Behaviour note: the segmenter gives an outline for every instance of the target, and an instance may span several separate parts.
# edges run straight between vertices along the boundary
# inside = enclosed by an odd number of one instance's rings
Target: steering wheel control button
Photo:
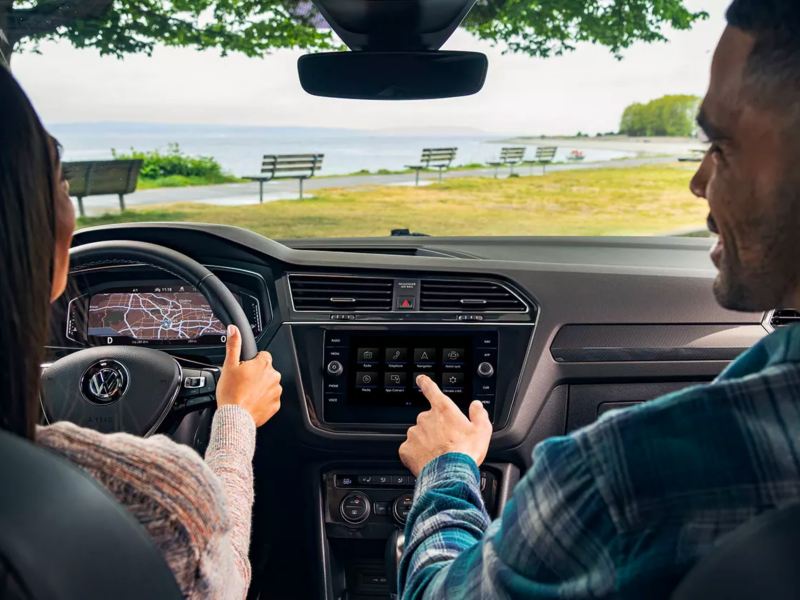
[[[407,493],[396,498],[393,504],[392,509],[393,515],[396,521],[401,524],[405,524],[411,509],[413,502],[413,494]]]
[[[494,366],[489,362],[485,361],[478,364],[477,373],[480,377],[485,378],[490,378],[494,376],[495,372]]]
[[[355,492],[346,496],[342,501],[340,505],[340,513],[342,517],[346,522],[354,525],[361,524],[369,518],[370,512],[370,502],[368,498],[365,494],[359,492]]]
[[[186,400],[186,406],[193,407],[207,402],[209,398],[214,399],[215,385],[215,377],[213,372],[207,370],[183,369],[183,378],[182,389],[175,405],[179,407],[182,400]],[[200,395],[205,398],[199,399]]]
[[[189,389],[203,389],[206,385],[206,380],[205,376],[187,376],[184,380],[184,388]]]
[[[338,377],[344,372],[344,368],[342,363],[337,360],[331,360],[327,365],[326,370],[328,374]]]
[[[108,404],[119,400],[126,392],[130,379],[126,368],[116,360],[102,360],[93,364],[84,372],[81,382],[81,390],[85,397],[90,401],[101,404]]]

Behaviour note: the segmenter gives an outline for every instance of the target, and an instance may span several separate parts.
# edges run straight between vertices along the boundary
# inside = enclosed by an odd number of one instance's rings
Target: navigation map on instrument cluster
[[[88,332],[89,336],[126,337],[136,340],[194,340],[203,336],[214,335],[225,336],[225,328],[215,316],[203,295],[195,291],[157,291],[143,292],[122,292],[94,294],[91,298],[88,309]]]

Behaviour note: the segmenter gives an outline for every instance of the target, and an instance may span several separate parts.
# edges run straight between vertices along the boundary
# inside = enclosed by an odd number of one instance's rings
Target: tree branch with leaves
[[[0,52],[9,60],[13,52],[21,48],[36,49],[39,41],[64,38],[79,48],[96,48],[101,54],[119,57],[129,53],[150,53],[157,44],[194,47],[200,49],[217,48],[223,53],[239,52],[249,56],[262,56],[276,48],[325,49],[335,47],[336,43],[329,30],[320,28],[320,17],[309,0],[0,0]],[[463,25],[479,38],[501,46],[511,52],[543,57],[571,52],[580,41],[604,45],[617,55],[637,41],[654,42],[666,40],[665,28],[686,30],[699,20],[707,17],[706,13],[689,11],[682,0],[479,0]]]
[[[5,33],[5,46],[0,39],[0,50],[9,61],[13,52],[23,49],[37,49],[40,41],[55,39],[67,39],[77,48],[96,48],[101,54],[120,57],[130,53],[151,53],[156,45],[185,46],[201,49],[217,48],[224,53],[239,52],[249,56],[262,56],[273,49],[298,47],[313,49],[329,48],[334,46],[330,32],[318,29],[313,22],[313,14],[302,15],[293,10],[297,2],[274,0],[42,0],[35,1],[0,0],[0,32]]]

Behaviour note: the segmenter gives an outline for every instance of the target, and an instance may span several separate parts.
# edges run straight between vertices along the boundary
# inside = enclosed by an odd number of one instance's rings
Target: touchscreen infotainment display
[[[411,338],[394,336],[390,339],[354,337],[351,341],[349,364],[354,366],[348,375],[348,398],[355,404],[402,406],[425,405],[426,401],[416,385],[417,377],[422,374],[431,377],[447,395],[460,404],[469,402],[472,398],[472,374],[466,367],[472,363],[470,341],[467,337],[430,338],[418,336]]]
[[[435,335],[347,332],[326,335],[325,344],[324,414],[326,422],[339,423],[405,424],[413,422],[420,411],[430,406],[416,384],[417,376],[427,374],[465,413],[473,400],[481,400],[492,415],[496,391],[495,385],[498,353],[496,332],[457,335],[446,333]]]
[[[99,293],[90,297],[88,306],[87,333],[90,339],[100,339],[105,343],[144,343],[156,341],[164,343],[219,343],[225,341],[225,327],[214,315],[206,299],[192,286],[182,285],[171,287],[142,287],[107,293]]]

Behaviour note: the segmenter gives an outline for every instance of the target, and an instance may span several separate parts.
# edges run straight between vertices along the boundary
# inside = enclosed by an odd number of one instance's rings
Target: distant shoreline
[[[568,136],[517,136],[504,139],[502,143],[509,144],[530,145],[551,145],[581,149],[609,150],[635,153],[637,157],[660,156],[677,156],[690,155],[694,149],[704,148],[704,144],[696,138],[670,137],[646,137],[638,138],[623,136],[572,137]]]

